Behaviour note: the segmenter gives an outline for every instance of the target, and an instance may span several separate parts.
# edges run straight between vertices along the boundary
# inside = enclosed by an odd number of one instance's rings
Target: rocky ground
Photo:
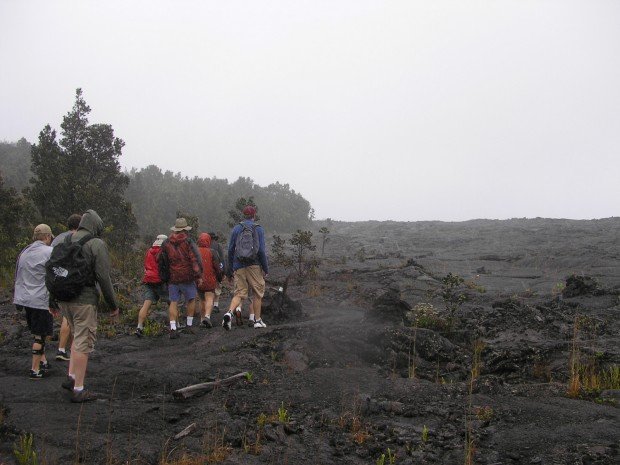
[[[100,339],[88,369],[88,387],[104,395],[101,400],[85,405],[70,404],[60,385],[64,375],[64,362],[56,362],[49,378],[37,382],[27,379],[31,339],[7,292],[0,308],[0,464],[18,463],[12,450],[27,433],[32,433],[40,464],[193,464],[212,463],[327,464],[620,464],[620,372],[620,319],[620,218],[593,221],[531,220],[402,223],[398,222],[332,223],[319,269],[300,285],[292,278],[283,294],[272,288],[264,302],[266,329],[235,327],[228,333],[220,327],[183,334],[179,340],[169,340],[166,333],[139,339],[132,335],[133,322],[114,327],[102,321]],[[192,384],[222,379],[243,372],[250,373],[238,382],[186,400],[176,400],[172,391]],[[270,276],[275,289],[283,283],[288,270],[275,266]],[[166,321],[162,306],[153,313],[153,321]],[[135,312],[140,302],[136,301],[127,307]],[[174,439],[190,425],[187,436]],[[321,237],[315,232],[320,255]]]

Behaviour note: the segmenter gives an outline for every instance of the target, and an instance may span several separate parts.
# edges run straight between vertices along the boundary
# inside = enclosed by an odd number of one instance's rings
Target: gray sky
[[[0,140],[15,141],[24,136],[33,143],[46,123],[56,128],[73,103],[75,88],[82,87],[94,122],[110,123],[126,144],[121,162],[125,168],[155,165],[191,176],[227,178],[250,177],[258,184],[287,183],[311,202],[318,217],[346,220],[462,220],[476,218],[545,217],[596,218],[620,215],[620,0],[367,1],[363,0],[255,1],[32,1],[0,0]]]

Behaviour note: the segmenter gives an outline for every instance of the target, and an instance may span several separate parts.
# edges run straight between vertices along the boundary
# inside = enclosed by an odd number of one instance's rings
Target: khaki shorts
[[[243,298],[247,298],[249,289],[251,289],[253,294],[261,298],[264,296],[265,290],[265,283],[261,268],[259,265],[252,265],[247,267],[238,269],[234,273],[234,295]]]
[[[76,351],[80,353],[91,353],[94,349],[94,345],[96,340],[97,322],[97,309],[96,305],[63,302],[59,302],[59,306],[62,311],[63,315],[67,320],[71,329],[73,336],[73,346]]]

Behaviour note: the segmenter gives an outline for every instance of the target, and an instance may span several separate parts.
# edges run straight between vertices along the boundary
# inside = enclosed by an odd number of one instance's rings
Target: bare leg
[[[65,317],[62,317],[61,328],[60,327],[59,339],[58,350],[65,351],[70,339],[71,335],[71,330],[67,320]]]
[[[83,387],[85,378],[86,370],[88,362],[88,354],[86,353],[76,352],[74,348],[72,348],[71,355],[71,359],[70,364],[73,365],[75,377],[75,387]]]
[[[142,328],[146,319],[148,315],[148,312],[153,301],[149,300],[145,300],[142,307],[139,312],[138,317],[138,328]]]
[[[40,354],[34,354],[33,352],[32,357],[32,368],[31,366],[32,371],[38,372],[39,371],[40,363],[42,360],[42,355]],[[39,342],[38,343],[36,338],[35,341],[32,346],[32,350],[35,351],[41,350],[44,346]]]
[[[210,318],[213,309],[214,301],[214,293],[212,292],[205,292],[205,300],[202,302],[204,311],[203,317],[205,316],[209,318]]]
[[[261,318],[261,312],[262,298],[260,298],[255,295],[253,298],[252,303],[252,312],[253,312],[255,316],[255,320],[260,320]]]
[[[74,360],[73,355],[75,348],[73,343],[72,342],[71,351],[71,356],[70,358],[68,372],[69,376],[75,378]]]
[[[178,302],[174,301],[171,301],[169,305],[169,319],[172,323],[172,321],[177,321],[178,317]]]
[[[232,313],[236,308],[236,307],[240,306],[242,302],[242,298],[239,296],[235,295],[232,299],[229,308],[229,312]]]
[[[196,303],[196,298],[189,300],[187,304],[187,316],[189,317],[193,317],[195,313]]]

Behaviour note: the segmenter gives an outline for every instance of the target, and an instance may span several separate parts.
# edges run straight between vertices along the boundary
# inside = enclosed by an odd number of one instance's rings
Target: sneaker
[[[211,321],[210,318],[206,318],[201,321],[201,326],[204,328],[212,328],[213,326]]]
[[[96,400],[98,398],[97,394],[96,394],[91,391],[84,389],[84,390],[77,392],[73,390],[71,396],[71,403],[82,403]]]
[[[65,382],[64,380],[61,384],[62,388],[71,391],[73,391],[75,384],[75,379],[70,377],[71,376],[67,376]]]
[[[44,378],[46,374],[43,370],[40,370],[37,372],[30,370],[29,379],[36,380],[38,380]]]
[[[219,307],[216,305],[214,305],[212,311],[212,313],[220,313]]]
[[[170,330],[169,337],[171,339],[178,339],[179,337],[179,331],[177,330]]]
[[[235,322],[237,326],[241,326],[243,325],[242,314],[241,309],[239,308],[237,308],[234,310]]]
[[[230,312],[228,312],[224,314],[222,321],[222,325],[225,330],[231,330],[231,326],[232,326],[231,322],[232,320],[232,316]]]
[[[253,327],[256,328],[266,328],[266,324],[261,320],[263,319],[258,319],[260,320],[256,320]]]
[[[248,322],[248,326],[252,328],[254,325],[256,321],[254,316],[252,314],[249,318]]]
[[[136,328],[135,333],[134,331],[135,336],[137,336],[139,338],[143,337],[144,333],[142,328]]]
[[[56,355],[55,358],[56,360],[63,361],[69,361],[70,359],[70,354],[65,351],[62,351],[58,350]]]
[[[184,323],[177,322],[177,330],[182,330],[186,328],[188,326]]]
[[[51,369],[51,365],[50,363],[46,361],[47,362],[40,361],[40,366],[39,364],[40,371],[47,371]]]

